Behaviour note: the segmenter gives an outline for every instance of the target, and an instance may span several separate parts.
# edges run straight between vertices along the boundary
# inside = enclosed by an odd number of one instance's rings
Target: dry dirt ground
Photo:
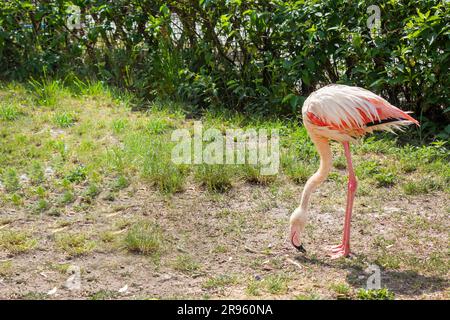
[[[40,239],[37,248],[27,253],[9,256],[4,251],[0,253],[0,262],[12,262],[12,271],[6,272],[0,277],[0,298],[76,299],[80,298],[105,299],[112,298],[129,299],[226,298],[327,299],[355,297],[359,288],[366,288],[366,281],[372,272],[366,269],[374,263],[381,268],[381,285],[394,293],[397,299],[448,299],[448,199],[446,194],[404,197],[394,196],[384,190],[376,190],[377,195],[359,196],[356,201],[352,232],[353,256],[349,259],[329,260],[325,246],[339,243],[341,235],[345,190],[338,190],[333,182],[328,182],[315,194],[311,207],[311,218],[305,238],[306,255],[296,252],[286,240],[288,217],[300,197],[301,187],[283,181],[279,186],[257,186],[246,183],[239,184],[223,195],[214,195],[194,187],[170,197],[163,196],[145,185],[130,186],[122,191],[115,201],[99,201],[89,214],[73,212],[63,217],[31,215],[13,208],[0,208],[0,216],[7,222],[1,228],[16,228],[30,231]],[[54,249],[52,239],[56,234],[71,231],[84,232],[96,240],[103,230],[120,237],[130,222],[140,218],[156,221],[163,229],[165,242],[163,251],[158,259],[127,252],[118,242],[101,242],[91,253],[72,258]],[[67,279],[76,267],[80,268],[80,288],[67,289]],[[195,268],[177,267],[178,256],[188,257]]]
[[[267,299],[298,299],[375,298],[365,291],[368,279],[379,267],[383,290],[374,297],[404,299],[449,299],[449,166],[441,143],[417,148],[388,144],[394,139],[365,141],[365,148],[355,147],[355,164],[360,174],[352,227],[352,258],[331,260],[325,247],[341,242],[346,190],[346,174],[341,147],[334,145],[335,167],[329,178],[312,197],[310,220],[303,238],[307,254],[298,253],[287,240],[289,215],[298,205],[305,180],[317,166],[317,162],[308,162],[316,156],[305,131],[296,125],[291,129],[277,122],[285,132],[282,143],[293,146],[307,155],[295,162],[282,153],[283,173],[269,184],[243,167],[230,180],[233,186],[223,193],[208,191],[203,185],[221,178],[223,187],[227,182],[225,167],[210,173],[193,168],[179,180],[183,172],[158,153],[149,153],[155,146],[171,153],[167,145],[172,128],[192,127],[192,121],[179,112],[175,113],[153,108],[148,112],[132,112],[100,85],[86,86],[87,98],[72,94],[64,88],[42,84],[44,90],[30,91],[24,86],[12,84],[0,91],[0,299]],[[144,249],[152,254],[135,253],[136,241],[129,238],[134,226],[159,225],[145,234]],[[203,118],[208,125],[223,129],[232,124],[222,117],[210,115]],[[170,189],[168,193],[159,191],[154,182]],[[237,127],[242,126],[243,116],[237,116],[234,123]],[[53,168],[53,177],[45,178],[48,168]],[[26,173],[32,181],[20,181]],[[146,141],[162,141],[158,146]]]

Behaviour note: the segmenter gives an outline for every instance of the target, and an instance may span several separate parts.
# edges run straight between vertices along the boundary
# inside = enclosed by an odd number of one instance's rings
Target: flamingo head
[[[306,220],[305,215],[301,213],[301,211],[297,212],[293,212],[295,213],[291,216],[290,223],[290,236],[289,236],[291,243],[295,248],[301,252],[305,253],[306,251],[302,244],[301,239],[301,235],[303,234],[305,226]]]

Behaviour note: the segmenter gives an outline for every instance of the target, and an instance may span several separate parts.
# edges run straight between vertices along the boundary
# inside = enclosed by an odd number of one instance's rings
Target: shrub
[[[450,86],[447,70],[449,61],[448,48],[448,18],[450,7],[443,1],[429,0],[419,1],[388,1],[380,3],[381,26],[377,33],[367,27],[367,21],[372,12],[366,10],[374,3],[368,0],[350,1],[224,1],[165,1],[161,0],[151,1],[125,0],[107,3],[92,1],[79,2],[83,29],[67,28],[67,22],[73,13],[69,9],[73,2],[66,0],[51,0],[37,5],[31,1],[1,2],[0,7],[0,19],[2,26],[0,37],[0,78],[25,79],[36,77],[30,83],[36,99],[41,105],[55,106],[62,83],[48,78],[62,78],[73,81],[80,92],[103,92],[103,82],[83,80],[77,77],[94,78],[133,91],[139,98],[173,98],[187,101],[202,108],[220,105],[249,112],[287,114],[297,113],[307,96],[319,86],[336,82],[366,87],[382,95],[395,105],[414,111],[424,125],[417,131],[421,139],[438,132],[441,139],[448,139],[450,114],[448,106]],[[149,130],[162,130],[157,126]],[[95,22],[89,26],[88,20]]]

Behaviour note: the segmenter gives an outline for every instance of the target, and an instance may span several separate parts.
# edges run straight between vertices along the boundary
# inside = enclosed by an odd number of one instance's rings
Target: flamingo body
[[[393,131],[409,124],[419,125],[418,121],[413,118],[405,112],[392,105],[381,97],[363,88],[340,85],[330,85],[313,92],[305,101],[302,110],[304,124],[320,156],[320,166],[317,172],[309,178],[304,188],[300,205],[292,214],[290,220],[290,238],[293,245],[299,250],[305,252],[300,240],[300,236],[304,231],[308,216],[308,206],[311,194],[326,178],[331,170],[332,162],[332,156],[329,141],[334,140],[342,143],[347,161],[347,167],[349,176],[347,200],[342,244],[331,247],[332,258],[350,255],[350,226],[353,204],[357,186],[357,181],[353,168],[349,143],[360,137],[377,130]]]
[[[392,129],[401,129],[402,125],[407,125],[412,123],[419,124],[416,120],[403,111],[392,105],[381,97],[367,90],[362,88],[343,85],[329,85],[314,92],[306,99],[302,110],[304,123],[310,135],[316,135],[340,142],[351,141],[375,130],[383,130],[392,131]]]

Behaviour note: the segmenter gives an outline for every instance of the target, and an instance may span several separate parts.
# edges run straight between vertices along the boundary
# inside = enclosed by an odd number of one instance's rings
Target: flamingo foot
[[[350,254],[350,247],[343,244],[342,244],[340,245],[333,246],[328,248],[331,252],[330,251],[329,255],[333,260],[336,259],[343,257],[348,257]]]

